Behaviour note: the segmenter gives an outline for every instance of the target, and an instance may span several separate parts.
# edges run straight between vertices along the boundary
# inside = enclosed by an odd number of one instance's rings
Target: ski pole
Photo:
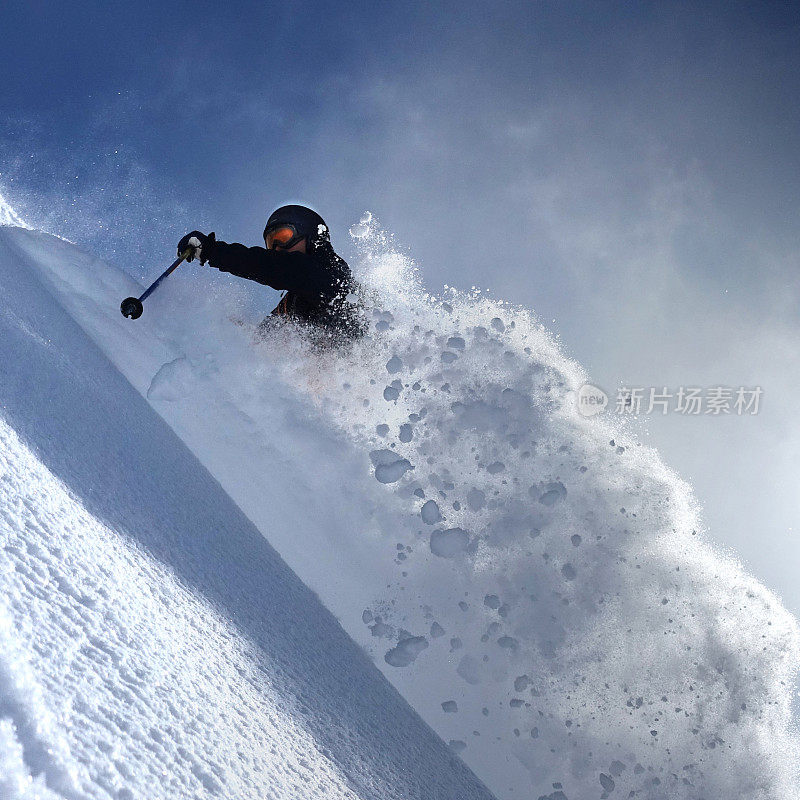
[[[124,298],[120,306],[121,313],[126,317],[132,319],[137,319],[143,314],[143,307],[142,303],[149,295],[153,293],[163,280],[169,275],[185,260],[191,255],[193,248],[187,247],[181,254],[178,259],[171,264],[142,294],[139,298],[133,297]]]

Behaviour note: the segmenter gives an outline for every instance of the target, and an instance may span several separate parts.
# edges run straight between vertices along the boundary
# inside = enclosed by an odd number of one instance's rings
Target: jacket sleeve
[[[241,244],[216,241],[215,246],[208,260],[209,265],[222,271],[266,285],[279,290],[288,290],[315,302],[321,299],[330,299],[337,293],[338,285],[333,274],[317,259],[304,253],[270,250],[260,247],[247,247]]]

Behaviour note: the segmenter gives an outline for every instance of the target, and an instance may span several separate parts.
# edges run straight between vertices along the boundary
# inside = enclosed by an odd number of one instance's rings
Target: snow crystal
[[[180,357],[162,365],[153,377],[147,392],[147,398],[152,401],[159,401],[174,402],[186,397],[194,390],[194,376],[188,360],[184,357]]]
[[[399,379],[392,381],[393,382],[384,388],[383,395],[384,399],[390,402],[396,401],[398,399],[403,388],[402,382]]]
[[[403,367],[403,363],[402,359],[397,356],[394,356],[387,362],[386,367],[387,371],[391,374],[397,373],[401,371]]]
[[[429,646],[427,639],[424,637],[417,636],[403,639],[399,641],[396,647],[386,652],[384,658],[386,663],[394,667],[405,667],[413,663],[421,652]]]
[[[481,682],[481,671],[480,662],[474,657],[470,655],[465,655],[460,660],[456,669],[457,674],[465,680],[468,684],[476,685]]]
[[[385,484],[393,483],[401,479],[406,472],[413,469],[412,464],[406,459],[398,455],[395,451],[385,449],[370,452],[370,457],[375,468],[375,476],[378,481]]]
[[[540,489],[539,502],[546,506],[552,506],[565,498],[567,493],[566,488],[562,483],[557,481],[557,482],[547,484]]]
[[[569,563],[565,563],[561,569],[561,573],[565,580],[571,581],[575,579],[577,575],[577,571],[573,565]]]
[[[443,558],[453,558],[463,552],[467,547],[469,543],[469,536],[467,532],[459,528],[453,528],[449,529],[432,531],[430,538],[430,550],[436,555]]]
[[[610,776],[600,772],[599,781],[602,787],[606,792],[610,792],[614,790],[615,786],[615,782]]]
[[[473,487],[467,492],[467,504],[471,511],[479,511],[485,506],[486,496],[484,492]]]
[[[442,518],[438,504],[433,500],[429,500],[423,505],[420,513],[423,521],[429,525],[438,523]]]

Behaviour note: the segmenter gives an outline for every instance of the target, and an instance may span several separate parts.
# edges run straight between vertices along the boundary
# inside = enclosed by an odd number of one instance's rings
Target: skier
[[[286,292],[272,313],[272,317],[284,317],[309,325],[315,332],[336,343],[362,335],[364,328],[360,304],[354,298],[358,289],[348,265],[332,248],[328,226],[318,214],[309,208],[298,205],[287,205],[278,209],[269,217],[264,231],[265,249],[217,240],[213,232],[207,235],[197,231],[186,234],[178,244],[178,255],[192,247],[188,261],[195,259],[218,269]],[[270,323],[268,318],[261,324],[265,330]]]

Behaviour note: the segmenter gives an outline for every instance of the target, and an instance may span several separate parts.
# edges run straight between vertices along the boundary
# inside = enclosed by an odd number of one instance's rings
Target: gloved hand
[[[180,257],[187,248],[193,249],[187,260],[190,262],[197,257],[201,264],[205,264],[211,256],[216,242],[214,232],[206,235],[199,231],[193,231],[181,238],[178,244],[177,252]]]

